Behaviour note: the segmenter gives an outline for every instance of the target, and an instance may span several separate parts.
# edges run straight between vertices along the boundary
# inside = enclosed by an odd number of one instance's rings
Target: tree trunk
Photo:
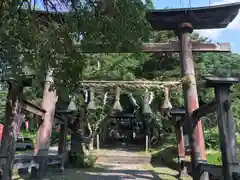
[[[42,168],[46,167],[44,165],[46,161],[46,157],[48,154],[49,147],[52,130],[53,122],[54,118],[55,108],[57,100],[56,90],[53,86],[53,79],[52,75],[53,73],[53,69],[49,69],[47,73],[46,79],[44,87],[43,98],[41,105],[41,106],[46,112],[41,123],[39,127],[34,150],[34,156],[38,156],[41,161],[44,161],[38,163],[43,164]],[[40,176],[44,176],[45,170],[39,167],[40,175]]]
[[[17,84],[9,84],[9,88],[6,105],[6,118],[4,123],[3,134],[3,138],[1,143],[0,154],[2,157],[0,162],[2,170],[2,179],[7,180],[11,180],[12,178],[12,172],[14,160],[16,145],[16,140],[20,133],[20,128],[24,120],[23,115],[21,112],[20,97],[22,93],[23,88],[20,83],[15,83]]]
[[[94,148],[93,144],[94,140],[94,139],[93,135],[94,137],[93,130],[89,121],[88,120],[87,124],[89,132],[89,136],[88,147],[89,150],[93,150]]]
[[[94,150],[94,139],[95,138],[91,137],[89,143],[89,150]]]

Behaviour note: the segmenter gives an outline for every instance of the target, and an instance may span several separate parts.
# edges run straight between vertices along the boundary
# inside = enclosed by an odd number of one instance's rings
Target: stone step
[[[130,164],[147,164],[151,163],[151,157],[146,157],[142,156],[136,157],[138,156],[133,157],[125,156],[112,156],[102,155],[98,155],[97,158],[97,162],[100,163],[109,163]]]

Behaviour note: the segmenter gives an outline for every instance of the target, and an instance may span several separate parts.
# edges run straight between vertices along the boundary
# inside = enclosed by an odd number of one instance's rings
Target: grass
[[[175,180],[179,179],[178,176],[179,172],[178,174],[178,171],[171,169],[167,167],[161,166],[163,167],[156,167],[153,169],[155,173],[159,176],[160,176],[161,180]],[[192,180],[192,177],[188,176],[184,176],[186,177],[183,177],[180,179],[185,180]]]
[[[206,153],[207,155],[207,159],[208,163],[218,165],[222,165],[221,154],[221,152],[216,150],[213,150],[209,149],[209,151],[208,149]]]
[[[149,153],[153,156],[152,157],[151,163],[153,167],[153,171],[157,174],[159,174],[162,179],[170,180],[173,179],[177,179],[176,176],[178,173],[177,169],[179,169],[179,165],[178,161],[177,154],[176,140],[174,140],[175,136],[169,136],[165,138],[164,142],[165,143],[158,147],[150,149]],[[222,164],[221,159],[221,154],[219,150],[208,149],[206,152],[208,163],[217,165],[221,165]],[[185,157],[185,161],[191,161],[191,157],[189,155]],[[182,179],[187,180],[193,179],[190,177],[186,177]],[[164,167],[163,164],[167,166],[168,167]]]

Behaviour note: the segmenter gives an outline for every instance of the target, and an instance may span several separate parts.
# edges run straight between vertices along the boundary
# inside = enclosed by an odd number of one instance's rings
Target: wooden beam
[[[16,157],[15,157],[14,161],[14,165],[13,168],[16,169],[25,169],[31,167],[36,167],[37,169],[39,168],[39,164],[35,162],[30,162],[34,160],[34,157],[31,155],[21,155]],[[48,166],[56,164],[61,164],[61,162],[64,157],[64,155],[62,154],[58,155],[49,155],[46,157],[47,161],[47,164]]]
[[[211,113],[216,112],[216,101],[214,100],[201,106],[197,109],[193,111],[192,116],[193,119],[198,119]]]
[[[23,100],[22,103],[23,108],[27,111],[34,114],[42,117],[44,116],[46,111],[43,109],[29,102],[30,101]]]
[[[26,100],[22,100],[22,108],[23,108],[27,111],[34,114],[42,117],[44,116],[46,111],[45,110],[41,108]],[[57,112],[54,116],[54,117],[57,121],[57,123],[62,124],[64,124],[64,120]]]
[[[148,53],[152,53],[169,52],[180,52],[180,46],[179,41],[171,41],[168,43],[143,43],[141,49],[140,47],[140,51]],[[230,43],[220,43],[216,44],[212,43],[204,43],[197,41],[191,41],[192,47],[192,52],[231,52],[231,47]],[[95,46],[98,49],[96,50],[83,50],[83,52],[88,53],[115,53],[112,51],[105,52],[103,51],[105,50],[101,51],[101,46],[104,47],[104,45],[91,43],[92,44],[88,46],[91,47],[92,45],[93,49],[94,49]],[[125,53],[133,53],[136,51],[122,50],[121,52],[121,50],[118,52]],[[81,44],[76,43],[74,46],[77,48],[81,48]]]
[[[199,162],[198,167],[200,171],[200,173],[207,172],[214,176],[215,177],[221,177],[223,176],[222,171],[222,166],[218,165],[209,164],[205,163],[200,163]]]
[[[65,121],[60,115],[56,114],[55,113],[54,117],[57,121],[55,122],[59,124],[64,124],[64,120]]]
[[[29,162],[33,160],[34,160],[34,156],[32,155],[16,155],[14,159],[14,163],[21,162],[25,161],[23,162],[29,161]],[[46,157],[49,161],[54,160],[61,160],[64,156],[64,154],[56,154],[52,155],[47,155]]]
[[[236,133],[236,128],[235,121],[232,114],[231,107],[230,86],[235,83],[231,81],[233,80],[228,81],[228,85],[227,83],[226,85],[227,81],[222,82],[222,80],[217,80],[213,85],[215,92],[216,99],[217,113],[218,126],[220,139],[220,145],[221,149],[222,159],[223,169],[222,167],[223,178],[227,180],[233,180],[235,179],[233,175],[233,169],[230,165],[237,165],[239,164],[238,157],[236,140],[235,131]]]
[[[179,41],[173,41],[175,42],[165,43],[143,43],[141,50],[144,52],[154,53],[161,52],[180,52],[180,46]],[[231,52],[231,48],[230,43],[221,43],[217,44],[211,43],[203,43],[196,41],[192,41],[192,51],[195,52]]]

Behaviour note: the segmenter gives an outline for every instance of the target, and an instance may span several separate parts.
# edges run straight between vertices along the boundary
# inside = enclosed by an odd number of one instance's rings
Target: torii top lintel
[[[239,12],[240,6],[240,2],[236,2],[238,3],[233,3],[214,6],[209,6],[197,8],[190,8],[170,9],[152,10],[146,13],[146,17],[149,22],[154,30],[175,30],[179,28],[180,24],[185,23],[190,23],[194,29],[208,29],[225,28],[231,22],[232,22]]]

